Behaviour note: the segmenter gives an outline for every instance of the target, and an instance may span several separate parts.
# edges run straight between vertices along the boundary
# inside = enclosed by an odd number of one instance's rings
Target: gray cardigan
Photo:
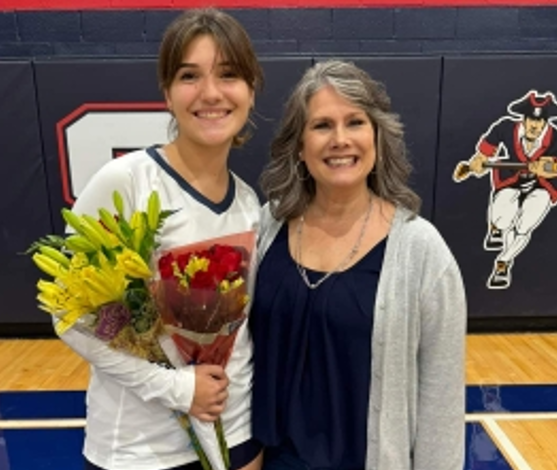
[[[466,303],[462,279],[457,265],[449,249],[436,229],[428,221],[397,207],[388,238],[376,297],[372,340],[371,389],[368,414],[366,470],[462,470],[464,465],[465,431],[465,361]],[[261,261],[283,223],[273,218],[267,204],[263,209],[258,255]]]

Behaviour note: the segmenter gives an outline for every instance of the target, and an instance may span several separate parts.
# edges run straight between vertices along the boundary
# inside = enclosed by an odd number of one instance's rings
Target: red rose
[[[208,289],[215,289],[216,287],[214,278],[214,274],[208,270],[209,271],[200,271],[196,272],[194,276],[190,279],[189,284],[191,288]]]
[[[176,261],[179,269],[182,274],[185,270],[189,262],[192,255],[193,254],[190,253],[186,254],[182,254],[177,256]]]
[[[194,256],[198,258],[204,258],[211,259],[211,253],[207,250],[199,250],[201,251],[196,251],[192,253],[189,254],[189,256]]]
[[[223,267],[223,266],[213,260],[211,260],[208,267],[207,271],[209,272],[213,279],[216,288],[220,282],[225,279],[227,275],[227,271]]]
[[[223,256],[220,261],[220,265],[230,274],[235,273],[239,271],[242,260],[241,254],[237,251],[231,251]]]
[[[162,279],[170,279],[174,277],[173,268],[172,264],[174,261],[174,256],[170,253],[165,255],[160,258],[158,263],[159,269],[160,274]]]
[[[217,244],[212,247],[213,256],[212,256],[214,260],[219,261],[221,260],[228,254],[235,251],[234,247],[223,245],[219,245]]]

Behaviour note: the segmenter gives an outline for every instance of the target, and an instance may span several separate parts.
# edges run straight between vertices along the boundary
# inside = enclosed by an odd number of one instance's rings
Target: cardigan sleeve
[[[438,271],[421,300],[421,320],[418,359],[417,433],[413,448],[413,470],[462,470],[464,464],[465,446],[465,364],[466,306],[464,288],[459,269],[447,247],[443,246],[429,252],[429,257],[442,257],[445,268]]]

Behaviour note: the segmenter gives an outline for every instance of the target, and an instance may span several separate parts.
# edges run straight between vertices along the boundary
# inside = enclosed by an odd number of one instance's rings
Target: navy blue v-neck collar
[[[157,150],[158,146],[152,146],[146,149],[147,154],[170,176],[179,184],[181,188],[185,191],[198,202],[218,214],[224,213],[231,205],[234,199],[235,191],[235,179],[229,171],[229,183],[227,192],[222,202],[216,203],[210,200],[192,186],[175,170],[171,167],[165,159],[161,156]]]

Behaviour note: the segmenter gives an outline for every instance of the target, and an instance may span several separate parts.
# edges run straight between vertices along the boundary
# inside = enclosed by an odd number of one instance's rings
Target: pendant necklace
[[[302,279],[308,288],[313,290],[320,286],[327,279],[334,274],[342,270],[344,266],[348,265],[357,253],[359,249],[364,236],[371,213],[372,204],[371,195],[360,233],[354,245],[346,257],[332,270],[326,273],[318,280],[314,284],[310,281],[305,268],[301,264],[301,255],[302,251],[301,242],[304,223],[304,214],[302,214],[296,232],[297,250],[297,254],[295,263],[298,271]]]

